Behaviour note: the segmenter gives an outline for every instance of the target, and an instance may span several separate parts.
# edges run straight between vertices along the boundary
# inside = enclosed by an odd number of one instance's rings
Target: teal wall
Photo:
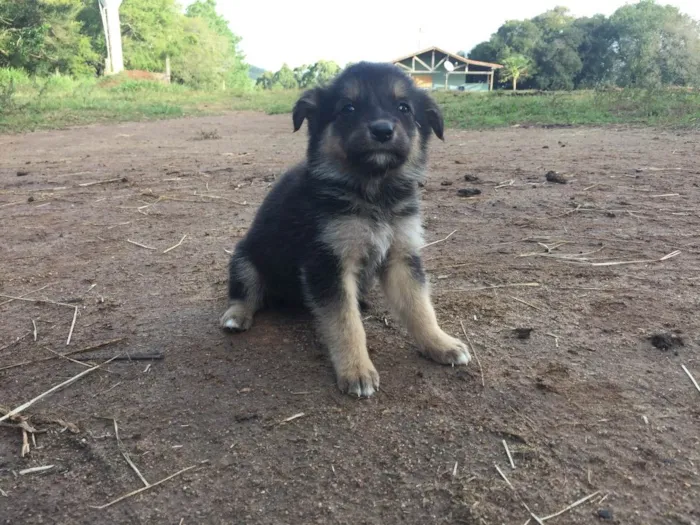
[[[448,77],[449,81],[449,90],[457,90],[459,86],[464,86],[464,89],[468,91],[488,91],[489,87],[488,82],[472,83],[466,83],[466,74],[452,74]],[[432,83],[435,90],[445,90],[445,73],[437,73],[431,75],[433,80]]]
[[[468,91],[488,91],[489,87],[487,77],[484,75],[484,82],[474,83],[465,83],[466,78],[466,74],[451,74],[449,77],[449,89],[456,90],[459,86],[464,85],[464,89]],[[438,90],[445,90],[445,75],[446,71],[443,64],[439,65],[438,72],[431,75],[433,80],[433,89]],[[432,53],[430,52],[417,56],[427,64],[431,66],[432,57]],[[411,69],[413,63],[412,58],[408,58],[400,63]],[[420,64],[420,62],[416,61],[416,72],[425,71],[425,67]],[[436,64],[445,55],[436,54]],[[425,76],[429,75],[426,70]]]

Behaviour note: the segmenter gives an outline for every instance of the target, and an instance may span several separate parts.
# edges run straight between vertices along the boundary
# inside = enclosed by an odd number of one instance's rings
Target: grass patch
[[[149,120],[216,114],[234,110],[264,111],[273,114],[290,112],[299,92],[253,92],[240,94],[224,91],[205,91],[195,90],[179,85],[168,85],[153,81],[112,78],[99,80],[92,79],[78,80],[67,77],[54,77],[30,80],[20,78],[18,83],[7,73],[4,83],[0,81],[0,133],[13,133],[105,122]]]
[[[102,79],[73,79],[69,77],[50,77],[46,79],[31,79],[18,70],[0,69],[0,133],[26,132],[41,129],[52,129],[99,122],[131,121],[217,114],[234,110],[260,111],[269,114],[289,114],[298,95],[298,91],[255,91],[244,93],[194,90],[180,85],[168,85],[152,81],[113,77]],[[552,93],[513,93],[505,92],[483,93],[437,92],[435,96],[443,109],[447,128],[480,129],[519,125],[547,126],[570,125],[618,125],[627,124],[699,128],[700,124],[700,92],[694,91],[665,89],[654,91],[639,90],[562,92]]]
[[[526,93],[514,95],[506,92],[484,93],[437,93],[436,97],[443,110],[447,126],[459,128],[487,128],[518,125],[553,126],[597,125],[626,124],[695,127],[700,126],[700,92],[665,89],[661,90],[582,91],[574,92]]]

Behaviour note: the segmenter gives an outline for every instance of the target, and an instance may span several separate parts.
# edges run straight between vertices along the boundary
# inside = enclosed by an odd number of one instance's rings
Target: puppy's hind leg
[[[261,307],[263,300],[263,285],[259,273],[253,264],[242,251],[237,249],[231,259],[229,266],[229,284],[228,289],[229,307],[219,320],[222,328],[235,332],[246,331],[251,327],[254,315]]]

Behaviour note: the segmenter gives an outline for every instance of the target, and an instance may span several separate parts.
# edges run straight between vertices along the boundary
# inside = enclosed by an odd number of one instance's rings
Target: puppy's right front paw
[[[253,316],[247,312],[243,304],[232,304],[223,315],[220,320],[220,326],[224,329],[233,332],[240,332],[248,330],[252,324],[253,320]]]
[[[379,375],[370,361],[367,365],[357,365],[338,374],[338,387],[342,392],[359,397],[367,398],[372,396],[379,388]]]

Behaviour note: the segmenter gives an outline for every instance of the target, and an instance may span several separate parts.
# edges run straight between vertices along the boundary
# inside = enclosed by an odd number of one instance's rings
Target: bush
[[[46,90],[55,91],[63,91],[65,92],[72,91],[79,85],[79,81],[74,78],[70,76],[58,75],[53,75],[46,78],[44,86]]]
[[[124,93],[128,94],[132,93],[151,92],[159,93],[168,92],[181,87],[179,86],[166,84],[162,82],[147,80],[125,80],[111,87],[110,86],[110,91],[117,93]]]
[[[0,68],[0,88],[8,88],[11,83],[16,87],[30,84],[30,79],[28,74],[23,70],[9,67],[7,68]]]

